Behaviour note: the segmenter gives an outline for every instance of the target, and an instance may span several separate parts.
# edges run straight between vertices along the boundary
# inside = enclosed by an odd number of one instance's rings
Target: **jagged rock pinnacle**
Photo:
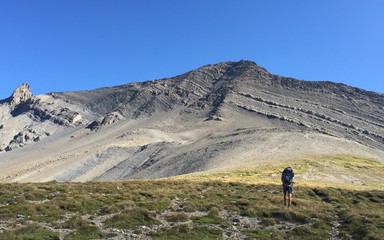
[[[23,102],[25,102],[33,97],[32,93],[31,93],[29,84],[25,83],[23,83],[15,89],[11,97],[11,105],[17,105]]]

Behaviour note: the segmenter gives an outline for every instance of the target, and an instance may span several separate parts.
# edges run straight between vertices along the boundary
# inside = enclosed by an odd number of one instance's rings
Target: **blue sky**
[[[384,94],[384,0],[289,0],[195,0],[191,1],[171,0],[112,0],[108,1],[92,0],[0,0],[0,99],[10,96],[14,88],[23,82],[29,83],[34,94],[62,91],[87,90],[133,82],[142,81],[174,76],[204,65],[225,61],[251,60],[266,68],[272,73],[304,80],[324,80],[343,83]]]

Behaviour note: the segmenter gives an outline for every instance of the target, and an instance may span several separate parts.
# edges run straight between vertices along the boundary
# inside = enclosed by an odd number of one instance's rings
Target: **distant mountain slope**
[[[212,119],[226,113],[230,109],[236,112],[241,109],[263,115],[269,118],[276,118],[323,133],[355,140],[361,143],[383,148],[384,138],[384,95],[330,82],[314,82],[302,81],[273,75],[252,62],[246,61],[228,62],[213,65],[209,65],[174,78],[142,83],[130,84],[112,88],[108,88],[85,92],[65,93],[57,94],[60,98],[78,103],[102,115],[115,111],[128,118],[136,118],[144,116],[150,116],[160,112],[166,112],[181,106],[186,112],[193,112],[205,117]]]
[[[78,181],[161,177],[207,170],[266,164],[270,161],[287,161],[313,155],[353,154],[382,160],[384,155],[384,95],[330,82],[309,82],[274,75],[251,61],[239,61],[208,65],[172,78],[105,88],[89,91],[54,93],[33,97],[25,85],[15,91],[13,95],[0,103],[1,160],[5,166],[0,172],[0,177],[7,181],[45,181],[49,180]]]

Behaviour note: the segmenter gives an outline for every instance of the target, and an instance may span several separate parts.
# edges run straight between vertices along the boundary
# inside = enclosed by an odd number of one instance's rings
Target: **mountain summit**
[[[337,83],[304,81],[275,75],[251,61],[238,61],[208,65],[172,78],[114,86],[88,91],[52,93],[33,97],[28,85],[24,84],[16,90],[11,98],[0,103],[0,152],[3,166],[0,172],[0,178],[4,181],[95,181],[140,178],[156,178],[202,171],[259,166],[275,161],[289,162],[299,158],[344,154],[362,156],[383,161],[384,153],[384,95]]]

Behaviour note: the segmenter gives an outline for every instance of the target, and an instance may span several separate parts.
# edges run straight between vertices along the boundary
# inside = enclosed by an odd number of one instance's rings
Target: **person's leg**
[[[289,185],[288,194],[288,206],[289,208],[292,202],[292,198],[293,188],[292,183],[290,187]]]
[[[288,207],[290,207],[292,199],[292,193],[288,193],[287,196],[288,194]]]
[[[289,202],[289,192],[290,194],[289,187],[285,185],[283,186],[284,200],[284,206],[287,206],[287,199]]]

